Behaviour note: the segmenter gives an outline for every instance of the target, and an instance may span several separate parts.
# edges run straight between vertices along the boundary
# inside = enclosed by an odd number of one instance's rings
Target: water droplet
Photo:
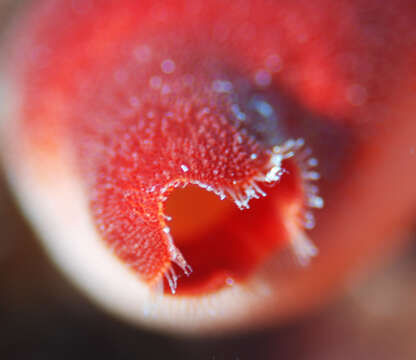
[[[267,71],[263,69],[259,69],[255,74],[255,78],[254,79],[256,84],[260,87],[266,87],[270,85],[271,83],[272,78],[270,72]]]
[[[170,74],[174,72],[176,68],[176,65],[174,61],[170,59],[165,59],[167,60],[162,61],[161,66],[161,70],[166,74]]]
[[[212,87],[213,91],[220,93],[228,93],[232,91],[233,87],[231,82],[224,80],[214,80],[212,83]]]

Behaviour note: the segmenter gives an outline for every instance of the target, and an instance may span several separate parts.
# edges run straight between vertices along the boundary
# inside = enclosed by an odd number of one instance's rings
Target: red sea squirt
[[[223,219],[219,218],[217,226],[203,234],[198,233],[180,249],[176,244],[179,239],[172,237],[164,205],[171,192],[176,188],[193,184],[213,193],[222,199],[231,198],[240,209],[249,208],[249,200],[266,195],[258,183],[276,183],[283,174],[283,161],[292,157],[292,151],[304,144],[300,141],[290,141],[281,147],[270,148],[267,133],[256,128],[257,122],[274,115],[272,107],[265,99],[264,90],[258,89],[242,75],[233,73],[202,49],[194,49],[185,55],[166,45],[159,52],[158,40],[153,40],[154,47],[133,44],[125,59],[117,59],[117,67],[105,68],[105,76],[84,86],[74,108],[70,131],[77,146],[77,156],[81,169],[87,176],[93,214],[104,239],[119,257],[136,271],[149,284],[156,282],[164,275],[172,292],[176,292],[178,275],[173,263],[189,276],[194,267],[196,271],[189,280],[180,282],[193,285],[187,288],[188,294],[224,286],[226,279],[246,276],[271,253],[288,241],[282,224],[278,227],[277,210],[270,203],[268,214],[257,215],[255,220],[271,224],[273,229],[264,225],[263,240],[252,242],[253,231],[233,210]],[[303,199],[302,178],[293,165],[293,171],[288,176],[295,185],[286,186],[293,199]],[[142,61],[148,54],[153,58],[151,62]],[[187,204],[192,208],[197,198]],[[208,207],[201,211],[210,212],[214,210]],[[77,120],[78,126],[71,128]],[[182,38],[184,44],[190,41]],[[107,72],[114,75],[108,78]]]
[[[77,168],[82,177],[96,227],[109,248],[148,284],[160,284],[164,275],[171,291],[176,292],[179,270],[192,277],[183,279],[182,293],[197,294],[222,288],[227,281],[242,280],[266,259],[289,241],[290,236],[285,221],[288,204],[296,204],[295,221],[300,228],[313,221],[309,206],[321,207],[321,201],[313,187],[305,188],[307,181],[318,177],[314,171],[309,172],[306,156],[300,161],[293,160],[294,152],[303,146],[303,139],[291,140],[286,129],[287,121],[277,108],[283,101],[274,94],[270,81],[278,61],[271,51],[262,67],[251,52],[243,58],[238,56],[254,39],[236,30],[220,39],[218,26],[240,24],[247,16],[246,9],[229,7],[224,18],[210,7],[179,2],[154,4],[124,0],[123,5],[113,2],[62,2],[46,1],[25,19],[32,32],[22,37],[13,58],[25,70],[17,74],[23,95],[22,132],[29,147],[52,154],[61,154]],[[214,226],[203,233],[187,234],[194,238],[178,247],[171,233],[165,207],[172,190],[192,184],[211,192],[226,202],[230,199],[241,209],[249,208],[249,201],[273,192],[255,215],[242,216],[237,209],[227,210],[226,216],[220,211]],[[266,14],[258,14],[253,24],[261,34],[267,30],[257,24]],[[280,181],[279,190],[264,188],[263,184],[274,185]],[[204,209],[206,213],[217,211],[213,207]],[[181,28],[176,28],[181,17]],[[229,204],[219,206],[229,208]]]
[[[353,25],[362,21],[347,3],[311,18],[308,7],[286,1],[282,8],[278,2],[241,2],[237,3],[172,1],[162,2],[128,0],[113,2],[98,1],[46,1],[36,5],[25,19],[26,27],[20,32],[12,57],[17,69],[13,76],[23,98],[19,123],[25,146],[15,151],[35,151],[42,158],[62,158],[74,165],[82,180],[96,228],[109,248],[147,284],[158,287],[166,276],[170,291],[198,295],[221,288],[230,280],[242,281],[267,259],[288,244],[294,245],[297,254],[305,261],[316,252],[303,233],[315,223],[310,208],[321,208],[323,203],[312,182],[318,179],[318,173],[310,169],[318,164],[304,145],[304,140],[320,155],[322,148],[320,139],[322,124],[329,127],[359,119],[371,108],[370,88],[373,98],[382,99],[383,91],[378,74],[391,65],[387,60],[372,61],[381,44],[370,36],[361,43]],[[198,200],[204,203],[207,216],[197,221],[196,230],[185,222],[178,229],[174,224],[177,204],[169,205],[169,197],[192,208]],[[212,203],[197,191],[194,198],[174,196],[184,186],[201,188],[225,200],[220,205]],[[376,68],[364,73],[353,58],[365,42],[366,49],[363,55]],[[320,41],[324,32],[337,17],[333,13],[345,15],[345,25],[332,34],[325,33],[326,42]],[[319,120],[311,125],[295,102],[300,97],[310,112],[319,114]],[[393,41],[394,34],[383,32],[380,20],[379,36]],[[251,203],[256,204],[256,212],[230,207],[229,199],[241,209],[247,209]],[[341,45],[351,51],[331,56]],[[178,270],[192,276],[178,280]],[[205,221],[209,217],[215,220],[208,230]],[[361,113],[359,105],[365,102],[369,104]],[[175,240],[175,231],[182,234]],[[170,227],[169,214],[174,218]]]

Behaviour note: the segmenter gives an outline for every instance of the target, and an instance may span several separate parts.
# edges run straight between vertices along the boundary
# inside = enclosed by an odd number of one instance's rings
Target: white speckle
[[[170,59],[165,59],[167,60],[162,61],[161,66],[161,70],[166,74],[170,74],[174,72],[176,68],[176,65],[174,61]]]
[[[212,83],[212,87],[213,91],[220,93],[229,93],[232,91],[233,87],[231,82],[224,80],[214,80]]]
[[[310,158],[308,161],[308,165],[311,167],[316,167],[318,164],[318,160],[315,158]]]
[[[310,171],[305,174],[304,173],[304,178],[307,179],[312,180],[316,181],[314,180],[319,180],[320,176],[320,174],[318,172],[314,171]]]
[[[185,172],[185,173],[189,171],[189,169],[186,165],[182,164],[181,167],[182,171]]]
[[[171,266],[164,274],[165,277],[168,283],[172,294],[174,294],[176,293],[177,283],[178,278],[173,268]]]
[[[229,286],[233,286],[235,282],[233,281],[235,280],[230,277],[227,277],[225,281],[225,283]]]
[[[160,89],[162,85],[162,81],[161,77],[157,76],[152,76],[149,81],[149,84],[152,89],[156,90]]]
[[[255,101],[254,105],[257,112],[264,117],[267,118],[271,117],[273,114],[274,113],[273,108],[268,102],[264,101],[257,101],[259,100]]]
[[[282,154],[276,153],[277,154],[273,154],[269,162],[275,166],[280,167],[284,157]]]
[[[197,119],[200,119],[206,115],[208,115],[210,113],[210,109],[207,107],[205,107],[199,111],[196,115]]]
[[[276,145],[272,148],[273,153],[277,154],[281,152],[281,150],[280,146]]]
[[[261,69],[255,73],[254,80],[256,84],[260,87],[266,87],[270,85],[272,80],[271,74],[267,70]]]
[[[237,118],[238,119],[242,121],[246,120],[246,115],[242,112],[241,111],[238,104],[234,104],[231,106],[231,110]]]
[[[282,170],[280,166],[275,166],[271,168],[264,178],[264,181],[268,183],[272,183],[280,179],[280,178],[282,174]]]
[[[163,230],[167,235],[168,233],[169,235],[170,231],[169,227],[164,227]]]
[[[277,73],[277,72],[281,71],[282,67],[282,62],[281,58],[277,55],[275,54],[271,54],[273,55],[268,56],[265,61],[265,65],[267,69],[268,70],[273,73]]]
[[[347,101],[351,104],[355,106],[360,106],[364,104],[367,100],[368,94],[366,88],[362,86],[359,84],[353,84],[347,88],[345,96],[346,96]]]
[[[254,153],[252,153],[250,157],[250,159],[254,160],[257,159],[258,155]]]
[[[133,51],[134,57],[135,57],[137,61],[142,63],[150,61],[152,56],[152,52],[149,46],[145,45],[143,45],[138,47]]]
[[[295,142],[295,146],[294,144],[295,149],[298,149],[302,147],[303,145],[304,147],[305,142],[303,138],[298,138]]]
[[[310,196],[308,200],[308,203],[311,207],[319,209],[323,208],[324,204],[324,202],[322,198],[318,196]]]
[[[305,217],[303,221],[303,226],[307,229],[313,229],[315,226],[315,219],[312,213],[310,212],[306,212]]]
[[[306,188],[308,193],[312,195],[316,195],[319,191],[319,187],[316,185],[308,184],[308,186]]]

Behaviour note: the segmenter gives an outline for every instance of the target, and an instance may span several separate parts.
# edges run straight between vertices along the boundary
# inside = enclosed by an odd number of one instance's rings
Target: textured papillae
[[[87,5],[79,4],[80,8],[60,4],[60,12],[55,15],[54,5],[45,6],[43,15],[52,18],[45,27],[38,23],[33,38],[20,48],[36,45],[22,80],[26,85],[23,127],[22,133],[30,133],[29,145],[56,154],[65,149],[65,161],[71,161],[82,176],[96,227],[111,250],[149,284],[157,283],[165,274],[172,292],[176,291],[177,279],[173,263],[189,276],[195,267],[194,279],[201,273],[199,287],[214,289],[249,273],[283,245],[290,242],[286,221],[294,222],[296,227],[313,227],[313,219],[309,207],[322,207],[322,199],[316,195],[317,189],[307,183],[318,178],[318,174],[308,168],[316,166],[317,161],[306,154],[303,139],[291,139],[287,129],[290,111],[282,95],[271,90],[271,76],[281,68],[280,59],[275,53],[267,54],[262,66],[255,66],[257,58],[242,59],[236,55],[249,44],[238,41],[217,41],[212,35],[215,23],[204,29],[198,27],[196,15],[185,21],[178,33],[173,27],[181,11],[177,4],[164,8],[166,19],[156,20],[157,10],[134,2],[126,2],[130,10],[118,5],[96,4],[98,12],[91,18],[82,12],[93,12]],[[203,234],[197,233],[180,250],[175,244],[164,208],[166,199],[175,188],[194,184],[217,195],[221,200],[230,199],[241,209],[249,208],[249,200],[266,196],[264,184],[275,185],[285,173],[287,178],[278,191],[280,200],[268,201],[253,222],[242,217],[233,209]],[[316,251],[304,238],[298,246],[299,256],[305,260]],[[67,30],[64,25],[69,15],[61,7],[66,7],[76,25]],[[59,25],[60,32],[44,37],[49,27]],[[206,23],[211,18],[201,8],[200,16]],[[188,264],[184,252],[198,265]],[[197,198],[189,201],[188,207],[196,206]],[[296,163],[294,156],[297,151],[303,155]],[[201,211],[209,213],[216,210],[209,207]],[[196,261],[203,253],[206,260]],[[25,55],[18,60],[28,61]]]
[[[393,57],[396,49],[408,46],[399,41],[398,31],[392,32],[384,25],[396,14],[379,12],[376,22],[369,25],[365,15],[356,10],[361,2],[350,3],[273,1],[98,1],[43,1],[35,4],[19,22],[23,26],[15,28],[8,75],[18,95],[14,112],[16,119],[9,131],[8,152],[15,155],[17,177],[27,175],[47,188],[63,180],[61,174],[69,172],[81,190],[95,234],[100,245],[152,291],[165,287],[166,298],[170,292],[185,297],[205,297],[237,284],[243,285],[291,244],[300,263],[306,264],[317,251],[307,235],[315,224],[312,208],[321,208],[323,203],[315,183],[319,178],[317,165],[329,192],[344,174],[343,169],[355,156],[352,145],[359,142],[360,133],[351,129],[364,126],[399,82],[388,69],[405,61]],[[404,31],[410,26],[409,19],[403,17],[396,27]],[[190,208],[186,220],[176,220],[183,208]],[[49,212],[59,211],[59,206],[50,206]],[[383,48],[387,41],[392,48]]]

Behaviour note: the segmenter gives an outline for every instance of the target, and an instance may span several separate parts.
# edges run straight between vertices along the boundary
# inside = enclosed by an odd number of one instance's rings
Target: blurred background
[[[105,359],[225,359],[290,359],[294,360],[313,359],[376,359],[380,360],[401,359],[416,359],[416,286],[414,282],[416,271],[416,243],[412,240],[399,257],[393,256],[385,261],[379,269],[348,285],[347,292],[320,310],[276,328],[228,336],[205,338],[182,338],[130,327],[98,309],[69,283],[46,256],[29,227],[20,214],[7,187],[3,174],[0,176],[0,359],[43,359],[47,358],[72,359],[96,358]],[[4,29],[12,17],[12,13],[22,1],[0,0],[0,24]]]

